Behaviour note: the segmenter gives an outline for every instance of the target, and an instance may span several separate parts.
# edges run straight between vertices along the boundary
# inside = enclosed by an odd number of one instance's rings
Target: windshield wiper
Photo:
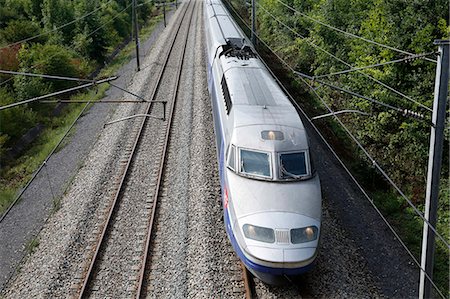
[[[241,159],[241,172],[245,172],[244,163],[243,159],[242,161]]]
[[[290,177],[294,179],[299,179],[303,177],[302,175],[296,175],[289,172],[285,169],[283,165],[281,165],[281,170],[282,174]]]

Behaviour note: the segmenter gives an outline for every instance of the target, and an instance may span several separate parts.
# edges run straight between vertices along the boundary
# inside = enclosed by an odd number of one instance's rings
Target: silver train
[[[321,230],[321,191],[319,178],[315,172],[311,160],[307,135],[296,110],[261,61],[249,40],[244,35],[220,0],[205,0],[205,27],[207,50],[208,86],[212,103],[225,223],[227,233],[235,251],[244,264],[256,276],[269,284],[278,284],[287,276],[299,275],[309,270],[313,265],[318,252],[319,239]]]

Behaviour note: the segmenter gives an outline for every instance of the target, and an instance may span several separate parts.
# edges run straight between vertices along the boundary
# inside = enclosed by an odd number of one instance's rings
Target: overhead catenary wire
[[[0,83],[0,86],[4,85],[10,81],[14,79],[14,77],[10,77],[10,78]]]
[[[354,38],[356,38],[375,45],[395,51],[401,53],[409,55],[415,55],[414,53],[408,52],[391,46],[374,41],[343,30],[316,19],[308,15],[297,10],[288,4],[280,0],[275,0],[277,1],[284,6],[297,14],[298,14],[314,22],[324,26],[328,28],[339,32]],[[432,59],[426,58],[425,56],[424,60],[426,60],[430,62],[437,63],[437,61]]]
[[[111,19],[104,23],[100,26],[91,32],[86,36],[86,38],[89,37],[107,25],[113,21],[120,16],[120,14],[129,8],[132,4],[130,3],[123,9],[119,12]]]
[[[378,163],[363,146],[359,141],[350,131],[344,123],[340,120],[338,116],[334,114],[334,117],[349,136],[363,152],[365,155],[371,162],[374,167],[378,169],[378,170],[382,175],[407,202],[408,204],[422,220],[430,226],[430,228],[442,242],[446,245],[448,249],[450,249],[450,245],[436,230],[423,215],[412,202],[403,192],[384,170],[381,167]],[[309,84],[300,76],[301,80],[307,85],[320,100],[330,113],[334,112],[313,87]]]
[[[68,81],[87,82],[95,82],[95,80],[92,80],[80,78],[71,77],[59,76],[43,74],[39,74],[26,72],[19,72],[4,70],[0,70],[0,73],[4,74],[15,75],[20,75],[27,76],[44,78],[49,79],[63,80]]]
[[[377,213],[395,237],[411,258],[421,271],[423,271],[428,279],[441,297],[446,298],[433,281],[431,277],[426,273],[417,260],[414,255],[401,238],[390,223],[383,215],[374,202],[343,162],[336,153],[320,132],[318,128],[314,124],[301,107],[295,102],[290,94],[273,73],[264,61],[261,58],[261,60],[266,66],[269,71],[275,79],[283,89],[289,96],[293,102],[308,122],[314,129],[328,148],[332,153],[366,198],[371,204]],[[293,70],[267,43],[258,36],[255,31],[255,34],[262,43],[284,64],[290,69]],[[235,13],[247,27],[250,31],[251,29],[246,23],[243,19],[236,11],[232,5],[229,5]],[[313,90],[315,89],[312,86],[309,87]]]
[[[430,52],[432,53],[426,53],[408,56],[406,57],[394,60],[376,64],[353,68],[337,72],[329,73],[330,74],[318,75],[312,77],[314,78],[321,78],[344,74],[355,71],[383,66],[391,64],[393,64],[401,62],[406,62],[428,56],[436,53],[434,52]]]
[[[450,249],[450,245],[449,244],[424,217],[423,215],[415,206],[411,201],[402,191],[389,176],[381,167],[350,131],[342,122],[337,115],[334,115],[335,119],[337,119],[340,125],[345,129],[347,133],[351,138],[358,146],[362,150],[366,156],[371,162],[380,172],[388,181],[394,188],[407,202],[413,209],[418,216],[426,223],[430,226],[430,228],[443,243]],[[287,66],[289,70],[295,74],[295,70],[283,59],[263,40],[257,35],[258,39],[285,65]],[[331,113],[334,112],[318,94],[316,90],[310,85],[300,77],[299,77],[319,98]],[[240,18],[239,14],[235,13],[239,16]]]
[[[64,140],[75,125],[78,120],[83,114],[91,103],[91,101],[90,101],[85,104],[85,105],[81,111],[69,127],[65,133],[40,166],[34,173],[32,177],[30,179],[25,186],[15,198],[8,208],[2,215],[0,219],[1,223],[10,211],[15,205],[37,176],[41,171],[47,164],[49,160]]]
[[[93,14],[107,5],[114,1],[115,0],[111,0],[105,3],[101,3],[97,8],[86,14],[76,19],[50,30],[43,32],[34,36],[29,37],[13,43],[7,45],[0,48],[1,49],[7,48],[12,46],[26,42],[37,38],[51,33],[70,25],[79,21]]]
[[[141,96],[138,95],[128,90],[121,87],[110,82],[108,82],[108,84],[118,89],[135,97],[139,99],[143,102],[149,102],[146,99]]]
[[[310,76],[297,71],[293,70],[293,73],[297,75],[310,80],[329,87],[336,90],[346,93],[351,95],[368,101],[392,110],[405,116],[412,117],[418,119],[425,119],[425,115],[404,108],[400,108],[371,98],[357,93],[337,86],[322,80],[316,79],[316,77]]]
[[[419,262],[414,255],[401,238],[390,223],[384,216],[376,205],[372,198],[371,198],[353,175],[342,160],[333,149],[320,132],[318,128],[314,124],[304,111],[304,110],[297,105],[303,116],[305,117],[316,132],[324,142],[333,155],[344,169],[358,188],[370,203],[380,217],[402,246],[420,270],[424,271]],[[425,273],[426,277],[431,283],[442,298],[446,298],[442,293],[429,275]],[[285,90],[283,85],[283,89],[290,95],[291,99],[293,99],[291,95]]]
[[[117,77],[113,76],[115,77],[112,77],[96,81],[82,85],[67,89],[59,91],[45,95],[18,102],[10,104],[3,106],[0,107],[0,111],[1,110],[12,108],[21,105],[37,101],[54,96],[55,96],[73,91],[89,87],[95,85],[112,81],[117,79]]]
[[[344,64],[352,70],[353,66],[335,55],[311,42],[309,39],[300,34],[292,28],[280,20],[269,11],[260,4],[256,4],[264,11],[268,14],[275,20],[290,31],[304,40],[309,44],[315,48],[318,49],[326,54]],[[400,96],[431,112],[433,110],[426,106],[410,97],[399,91],[386,84],[375,78],[365,73],[360,70],[355,71],[364,76],[386,88]]]
[[[338,116],[334,114],[333,116],[344,129],[349,136],[357,145],[371,162],[375,168],[377,168],[380,172],[394,188],[407,202],[413,209],[418,216],[426,223],[430,226],[430,228],[443,243],[450,249],[450,245],[436,230],[428,221],[412,202],[389,176],[381,167],[365,148],[362,145],[339,118]],[[334,112],[326,103],[323,99],[312,86],[307,83],[300,75],[299,77],[314,93],[321,101],[330,113],[334,113]],[[297,73],[293,68],[278,55],[263,41],[263,42],[271,51],[284,64],[295,74]],[[258,37],[261,42],[262,40]]]

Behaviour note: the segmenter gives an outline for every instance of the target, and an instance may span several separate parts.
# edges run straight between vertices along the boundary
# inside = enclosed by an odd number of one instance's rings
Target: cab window
[[[235,169],[235,156],[236,152],[234,144],[229,147],[228,153],[227,164],[228,167],[234,171]]]
[[[271,177],[270,154],[265,152],[260,152],[249,150],[244,149],[240,149],[240,167],[239,171],[244,174],[259,176],[266,177]]]
[[[306,158],[306,152],[296,152],[294,153],[285,153],[279,155],[280,169],[280,174],[281,178],[286,179],[296,179],[301,178],[307,175],[308,173]]]

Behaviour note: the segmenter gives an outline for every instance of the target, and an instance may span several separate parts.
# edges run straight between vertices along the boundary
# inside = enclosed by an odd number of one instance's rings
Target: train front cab
[[[305,130],[279,126],[275,127],[274,126],[252,126],[236,129],[226,153],[225,166],[223,166],[223,197],[225,226],[231,242],[239,257],[254,275],[269,284],[278,284],[286,282],[285,276],[295,276],[310,270],[317,255],[321,224],[321,195],[319,178],[312,169],[306,137]],[[254,141],[247,136],[259,136],[259,142],[256,147]],[[286,138],[280,136],[292,136]]]

